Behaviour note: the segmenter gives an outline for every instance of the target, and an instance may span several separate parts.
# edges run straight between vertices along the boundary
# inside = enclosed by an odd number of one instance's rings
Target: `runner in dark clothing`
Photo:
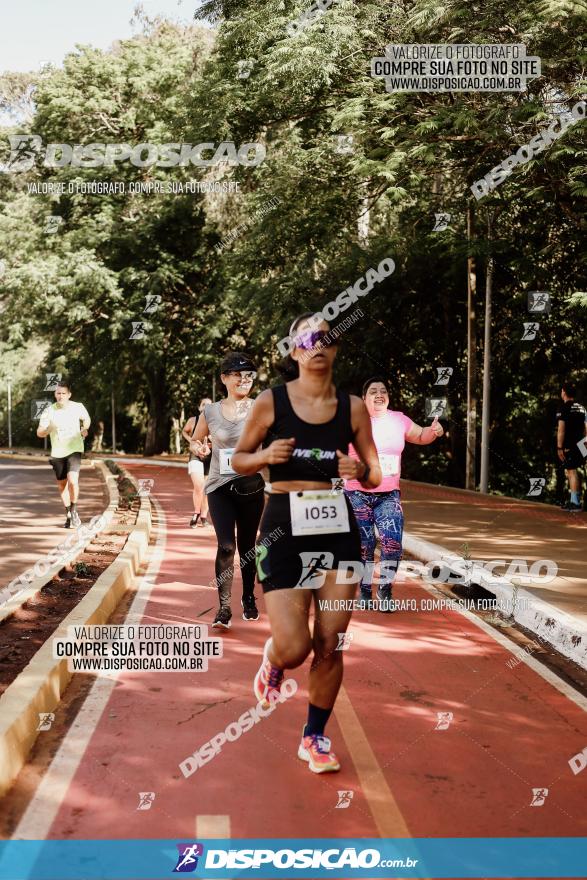
[[[264,391],[258,396],[240,437],[232,462],[237,473],[251,476],[267,466],[271,489],[261,524],[257,568],[271,625],[271,636],[265,646],[262,662],[253,683],[256,700],[267,705],[279,698],[285,670],[299,667],[312,652],[313,660],[309,675],[309,707],[297,755],[317,774],[339,771],[340,764],[324,731],[341,685],[343,672],[342,655],[337,646],[351,619],[350,606],[357,584],[345,576],[361,565],[360,536],[350,503],[338,485],[341,479],[358,479],[363,488],[375,488],[383,479],[372,434],[369,414],[362,400],[335,387],[332,373],[338,345],[332,344],[327,321],[316,326],[310,313],[296,319],[289,330],[295,344],[290,356],[299,378]],[[266,541],[278,525],[282,537],[268,545]],[[348,456],[351,442],[357,453],[357,459]],[[314,604],[313,627],[310,610]]]
[[[562,385],[561,394],[562,403],[557,412],[557,454],[564,467],[569,483],[571,494],[570,502],[563,505],[563,509],[573,512],[580,512],[583,508],[581,501],[581,480],[577,469],[585,464],[586,446],[582,441],[587,437],[587,413],[585,407],[574,399],[576,393],[575,388],[571,383],[566,382]]]

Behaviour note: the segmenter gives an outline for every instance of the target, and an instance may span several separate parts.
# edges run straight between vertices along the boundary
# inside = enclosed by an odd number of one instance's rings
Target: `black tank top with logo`
[[[262,446],[266,449],[274,440],[295,437],[295,446],[290,460],[284,464],[269,465],[269,482],[294,481],[328,482],[339,477],[337,449],[347,455],[349,445],[353,440],[350,395],[346,392],[336,389],[337,407],[334,417],[328,422],[321,424],[314,424],[303,421],[296,414],[291,404],[286,384],[272,388],[275,415],[273,423]]]

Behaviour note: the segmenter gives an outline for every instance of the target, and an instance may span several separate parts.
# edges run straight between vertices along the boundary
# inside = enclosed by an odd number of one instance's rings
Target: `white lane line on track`
[[[523,647],[517,645],[497,630],[465,608],[453,608],[458,612],[489,635],[511,654],[524,663],[551,685],[585,712],[587,712],[587,699],[566,682],[545,666],[524,651]],[[439,594],[437,589],[433,588],[420,578],[421,586],[436,599],[448,599],[444,594]]]
[[[231,835],[231,830],[230,817],[227,815],[196,815],[195,830],[196,839],[204,838],[205,839],[230,839]]]
[[[69,787],[92,737],[118,679],[117,677],[98,677],[89,692],[75,720],[54,757],[13,835],[14,840],[40,840],[46,838],[65,797]],[[166,543],[166,517],[156,498],[151,498],[158,515],[157,535],[155,545],[151,552],[146,573],[139,581],[136,595],[129,609],[125,623],[137,623],[142,617],[163,560]]]

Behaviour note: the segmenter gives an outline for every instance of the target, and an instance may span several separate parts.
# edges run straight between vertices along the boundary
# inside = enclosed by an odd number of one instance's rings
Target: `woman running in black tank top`
[[[329,342],[327,321],[317,327],[307,314],[294,322],[290,331],[296,345],[290,356],[299,366],[299,379],[263,392],[255,402],[232,459],[233,467],[240,474],[252,474],[267,466],[272,490],[263,515],[257,549],[257,572],[264,591],[273,636],[265,645],[263,660],[254,682],[255,696],[267,706],[278,698],[285,669],[298,668],[312,651],[314,656],[309,676],[309,711],[297,755],[316,773],[337,771],[341,767],[324,732],[342,681],[342,652],[338,650],[339,638],[348,628],[356,585],[346,563],[354,564],[357,571],[361,560],[360,538],[351,506],[342,491],[341,478],[358,479],[365,488],[376,487],[382,479],[369,416],[362,399],[337,390],[332,382],[332,370],[337,348]],[[361,456],[359,461],[347,456],[350,442]],[[314,598],[314,630],[309,629],[309,611]]]

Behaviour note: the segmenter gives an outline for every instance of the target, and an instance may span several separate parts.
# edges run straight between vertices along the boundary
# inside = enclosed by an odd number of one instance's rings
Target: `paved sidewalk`
[[[12,579],[23,572],[54,547],[61,543],[68,533],[63,527],[64,512],[57,490],[53,471],[47,463],[39,460],[21,461],[0,458],[0,588],[7,585]],[[86,522],[104,510],[108,503],[105,484],[97,472],[91,465],[83,463],[80,478],[80,494],[79,511],[82,521]]]
[[[548,505],[405,480],[402,484],[402,503],[404,508],[406,532],[413,536],[439,545],[454,553],[463,554],[463,544],[467,542],[470,558],[478,560],[503,559],[525,559],[529,567],[536,560],[551,559],[558,565],[558,576],[549,584],[523,585],[526,591],[587,625],[587,514],[570,514]]]

